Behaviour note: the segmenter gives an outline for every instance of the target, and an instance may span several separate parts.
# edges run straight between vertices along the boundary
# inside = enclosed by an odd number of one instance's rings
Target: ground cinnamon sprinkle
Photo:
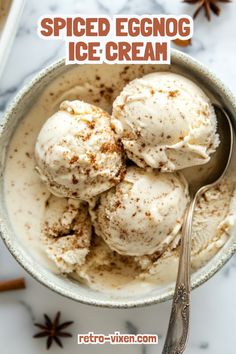
[[[92,165],[96,163],[96,156],[90,152],[89,153],[88,151],[87,156],[89,159]]]
[[[110,143],[103,143],[100,149],[100,150],[102,153],[106,153],[110,152],[110,153],[118,151],[118,146],[116,144]]]
[[[169,91],[168,93],[168,97],[169,97],[173,98],[178,96],[179,92],[178,90],[173,90],[175,91]]]
[[[73,184],[77,184],[79,182],[77,178],[76,179],[75,175],[72,175],[72,182]]]
[[[95,122],[93,121],[86,121],[86,122],[90,129],[94,129],[95,127]]]
[[[78,156],[73,156],[70,161],[70,164],[72,164],[78,161]]]

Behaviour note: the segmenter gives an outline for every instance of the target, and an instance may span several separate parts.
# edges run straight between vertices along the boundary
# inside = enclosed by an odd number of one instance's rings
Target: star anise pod
[[[211,18],[211,12],[218,16],[220,15],[220,9],[218,5],[215,3],[219,2],[224,3],[229,3],[232,1],[230,0],[183,0],[184,3],[193,4],[199,4],[199,5],[195,12],[193,16],[193,18],[196,18],[199,13],[203,8],[205,12],[205,15],[210,22]]]
[[[43,324],[38,323],[34,323],[34,325],[42,330],[34,335],[33,338],[38,338],[47,337],[46,347],[49,349],[54,341],[58,346],[62,348],[63,346],[60,337],[72,337],[72,334],[62,331],[74,322],[70,321],[64,322],[60,324],[60,312],[57,312],[57,313],[53,321],[51,320],[47,314],[44,314],[45,323]]]

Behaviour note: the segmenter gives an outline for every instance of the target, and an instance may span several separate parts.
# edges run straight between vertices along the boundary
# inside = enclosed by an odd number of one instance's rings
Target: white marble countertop
[[[25,276],[27,285],[27,290],[4,293],[0,293],[0,342],[2,354],[27,354],[46,353],[44,340],[36,340],[31,337],[35,332],[32,323],[35,319],[41,322],[43,313],[47,313],[52,316],[60,309],[65,320],[73,319],[75,323],[72,328],[73,338],[64,340],[64,346],[67,354],[82,353],[119,353],[122,349],[125,353],[144,354],[161,353],[163,338],[166,332],[170,308],[170,302],[144,308],[126,310],[97,308],[76,303],[59,295],[44,287],[33,279],[20,267],[7,250],[2,241],[0,241],[0,279]],[[38,38],[36,32],[37,19],[43,14],[50,13],[111,14],[116,13],[150,14],[165,13],[193,13],[194,7],[183,4],[178,0],[121,0],[117,1],[107,0],[27,0],[23,15],[11,55],[3,77],[0,84],[0,114],[3,113],[8,103],[20,88],[41,69],[57,58],[63,56],[65,51],[63,43],[57,41],[53,42],[47,42]],[[186,354],[197,354],[201,353],[212,354],[234,354],[236,349],[236,323],[235,319],[236,311],[236,255],[228,264],[209,281],[193,292],[192,297],[192,310],[191,333]],[[214,17],[211,23],[207,22],[202,15],[195,21],[195,32],[193,45],[185,50],[191,55],[205,63],[236,93],[236,68],[235,64],[236,52],[236,24],[235,20],[236,2],[223,6],[221,18]],[[131,345],[127,346],[103,345],[89,345],[77,346],[76,337],[77,332],[86,333],[90,331],[102,333],[112,333],[116,331],[127,333],[136,328],[139,333],[156,333],[160,335],[160,345]],[[63,352],[60,348],[53,346],[50,352],[55,353]]]

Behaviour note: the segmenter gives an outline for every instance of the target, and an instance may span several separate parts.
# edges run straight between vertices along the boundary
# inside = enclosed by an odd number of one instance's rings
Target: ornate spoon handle
[[[195,197],[190,203],[186,211],[183,227],[178,272],[172,306],[168,330],[162,354],[182,354],[185,349],[188,336],[189,326],[190,300],[190,273],[191,263],[190,259],[191,249],[191,239],[192,219],[195,203]]]

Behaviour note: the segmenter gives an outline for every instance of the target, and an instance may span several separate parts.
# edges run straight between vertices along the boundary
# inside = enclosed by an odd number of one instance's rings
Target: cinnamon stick
[[[23,289],[25,288],[25,282],[24,278],[18,278],[16,279],[4,280],[0,281],[0,292],[16,290]]]

